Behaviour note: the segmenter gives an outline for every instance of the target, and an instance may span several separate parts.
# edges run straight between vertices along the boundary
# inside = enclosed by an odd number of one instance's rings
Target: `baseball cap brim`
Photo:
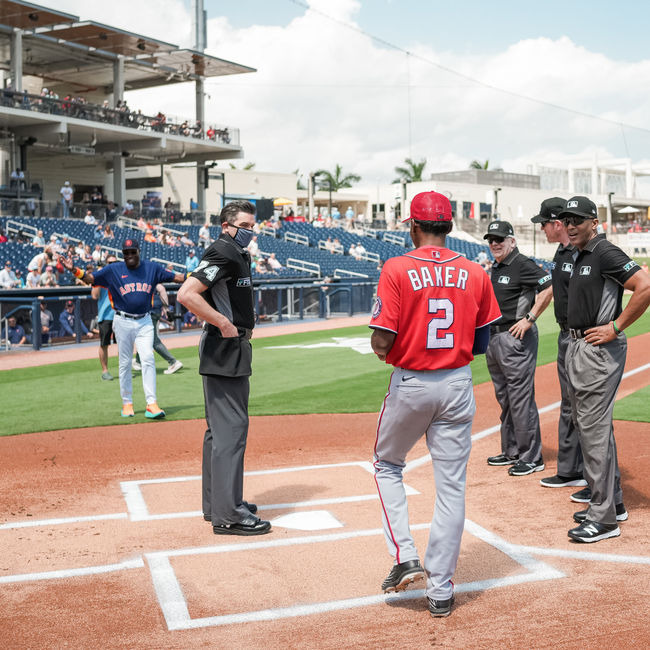
[[[592,214],[581,212],[583,211],[574,210],[568,209],[570,210],[565,210],[561,212],[557,217],[561,219],[566,215],[570,215],[577,216],[581,217],[585,219],[589,219],[592,220],[598,218]]]

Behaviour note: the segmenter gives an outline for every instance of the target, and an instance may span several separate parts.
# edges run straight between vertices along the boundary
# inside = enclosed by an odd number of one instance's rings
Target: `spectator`
[[[200,228],[199,233],[199,239],[198,243],[200,247],[207,248],[211,244],[212,240],[210,234],[209,227],[209,223],[204,223],[204,225]]]
[[[18,284],[16,276],[12,268],[12,264],[10,260],[6,260],[4,268],[0,272],[0,287],[4,289],[11,289],[16,288]]]
[[[106,224],[103,231],[103,239],[110,240],[114,239],[114,234],[112,229],[109,224]]]
[[[26,185],[24,172],[20,168],[16,168],[10,175],[10,187],[23,190],[26,189]]]
[[[36,270],[40,277],[43,272],[45,268],[48,264],[52,264],[52,250],[50,247],[46,247],[42,252],[35,255],[30,261],[28,265],[28,271]]]
[[[186,232],[180,237],[180,243],[187,246],[193,246],[195,245],[193,241],[189,238],[189,234],[190,233]]]
[[[73,198],[74,192],[69,181],[65,181],[63,186],[61,187],[60,192],[62,199],[63,218],[70,218],[70,211],[73,205]]]
[[[95,225],[97,224],[97,220],[90,209],[88,209],[84,218],[84,223],[91,225]]]
[[[54,320],[52,312],[47,309],[45,302],[41,302],[40,305],[41,334],[41,340],[42,344],[46,344],[49,342],[51,334],[52,324]]]
[[[144,241],[147,242],[153,243],[157,243],[157,240],[151,228],[147,228],[144,238]]]
[[[192,198],[190,198],[190,202],[189,203],[190,207],[190,211],[193,211],[198,210],[199,206],[197,202]]]
[[[97,265],[101,262],[102,258],[102,253],[101,246],[100,244],[96,244],[94,249],[92,252],[91,256],[91,260]]]
[[[26,287],[31,289],[32,288],[38,288],[40,285],[40,280],[41,274],[36,270],[29,270],[29,271],[26,277]]]
[[[100,192],[98,187],[94,187],[92,192],[90,196],[90,200],[92,204],[101,204],[102,202],[102,193]]]
[[[185,262],[187,273],[193,272],[197,267],[199,263],[198,257],[196,257],[194,249],[190,249],[186,258]]]
[[[15,274],[17,283],[15,288],[20,289],[25,288],[25,280],[22,275],[22,271],[20,269],[16,269]]]
[[[50,242],[49,247],[53,253],[62,254],[64,251],[61,240],[57,236],[55,233],[50,236]]]
[[[57,287],[59,286],[56,275],[55,276],[53,266],[47,265],[44,272],[43,272],[40,277],[39,283],[41,287]]]
[[[126,199],[125,203],[123,207],[123,214],[126,216],[132,216],[134,209],[134,205],[131,201],[130,199]]]
[[[75,305],[72,300],[68,300],[65,304],[65,308],[61,313],[59,318],[60,326],[60,334],[63,336],[75,336]],[[81,332],[89,338],[93,338],[93,334],[86,327],[82,320],[80,320],[79,325]]]
[[[195,327],[199,326],[199,320],[195,314],[188,310],[185,314],[183,318],[184,327],[188,328]]]
[[[271,253],[267,261],[268,265],[271,269],[271,270],[276,271],[281,270],[283,267],[281,263],[276,258],[276,257],[275,253]]]
[[[0,230],[0,243],[7,243],[8,239],[4,232],[4,231],[1,227]]]
[[[38,230],[36,235],[32,240],[32,244],[35,246],[40,247],[44,247],[45,243],[44,234],[42,230]]]
[[[93,234],[93,240],[95,241],[99,241],[103,239],[103,235],[104,233],[102,225],[98,223]]]
[[[355,214],[355,213],[351,206],[348,206],[348,207],[345,213],[346,223],[348,229],[350,229],[354,220]]]
[[[257,242],[257,237],[258,236],[254,235],[251,240],[248,246],[247,245],[247,249],[252,258],[257,257],[259,253],[259,246]]]
[[[149,223],[148,225],[146,221],[142,215],[140,215],[137,222],[137,227],[142,230],[145,231],[150,228]]]
[[[21,345],[27,342],[27,338],[24,330],[22,326],[18,325],[14,316],[10,316],[7,320],[8,326],[7,336],[7,340],[13,345]]]

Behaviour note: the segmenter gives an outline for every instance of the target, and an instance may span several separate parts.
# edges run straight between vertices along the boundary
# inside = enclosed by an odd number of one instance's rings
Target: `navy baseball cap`
[[[133,249],[135,250],[139,250],[139,244],[137,240],[130,238],[126,238],[123,242],[122,246],[122,250],[129,250]]]
[[[418,193],[412,200],[410,206],[410,216],[402,220],[403,223],[412,219],[420,221],[447,222],[452,222],[452,211],[451,204],[448,198],[444,195],[433,191]]]
[[[584,196],[575,196],[567,201],[565,209],[559,214],[560,219],[567,215],[573,215],[581,217],[585,219],[597,219],[598,215],[597,208],[594,202]]]
[[[497,220],[490,223],[488,227],[488,232],[484,235],[483,239],[488,239],[488,237],[494,236],[503,238],[510,237],[514,237],[514,231],[512,226],[508,221]]]
[[[532,223],[546,223],[552,220],[560,220],[560,215],[566,206],[566,200],[559,197],[553,197],[543,201],[541,204],[539,214],[531,218]]]

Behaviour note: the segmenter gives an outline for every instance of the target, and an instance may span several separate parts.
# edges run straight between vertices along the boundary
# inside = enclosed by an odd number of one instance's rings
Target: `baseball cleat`
[[[152,403],[148,404],[146,408],[145,415],[147,418],[154,419],[165,418],[165,412],[158,406],[156,402]]]
[[[621,503],[616,505],[616,521],[620,522],[628,520],[628,513],[623,503]],[[575,522],[580,524],[587,520],[587,514],[588,510],[578,511],[579,512],[574,513],[573,518]]]
[[[452,605],[454,604],[455,598],[453,594],[450,599],[444,600],[437,600],[427,597],[428,603],[428,607],[430,614],[434,617],[446,617],[450,614]]]
[[[131,403],[125,403],[127,404],[123,404],[121,412],[121,417],[134,417],[134,413],[133,404]]]
[[[405,590],[408,585],[425,577],[424,571],[420,564],[419,560],[415,559],[394,565],[389,574],[382,584],[382,590],[386,593],[396,592]]]
[[[540,484],[544,487],[556,488],[565,487],[577,487],[586,486],[587,482],[581,476],[577,477],[569,477],[558,475],[553,475],[555,476],[546,477],[540,480]]]
[[[513,467],[509,468],[508,473],[512,476],[522,476],[530,474],[534,472],[542,471],[546,468],[542,460],[538,463],[527,463],[522,461],[518,461]]]
[[[488,465],[494,466],[498,466],[513,465],[518,461],[518,456],[508,456],[502,453],[496,456],[488,457],[487,460]]]
[[[134,359],[132,359],[132,369],[136,371],[141,371],[142,368],[140,364]]]
[[[609,538],[620,536],[620,529],[617,524],[605,524],[586,520],[577,527],[568,531],[568,535],[573,541],[584,543],[591,543],[600,541]]]
[[[183,366],[182,362],[181,362],[177,360],[170,364],[168,368],[164,370],[164,374],[169,375],[174,373],[181,369]]]
[[[585,487],[584,489],[572,494],[570,497],[571,500],[578,503],[589,503],[591,500],[591,490],[589,487]]]

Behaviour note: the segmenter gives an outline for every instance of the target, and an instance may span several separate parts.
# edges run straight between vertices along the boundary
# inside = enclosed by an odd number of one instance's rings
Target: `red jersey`
[[[381,274],[370,327],[387,330],[397,334],[385,361],[389,364],[411,370],[433,370],[457,368],[468,364],[473,358],[472,350],[475,336],[475,330],[499,319],[501,315],[489,277],[481,266],[446,248],[423,246],[404,255],[386,260]]]

